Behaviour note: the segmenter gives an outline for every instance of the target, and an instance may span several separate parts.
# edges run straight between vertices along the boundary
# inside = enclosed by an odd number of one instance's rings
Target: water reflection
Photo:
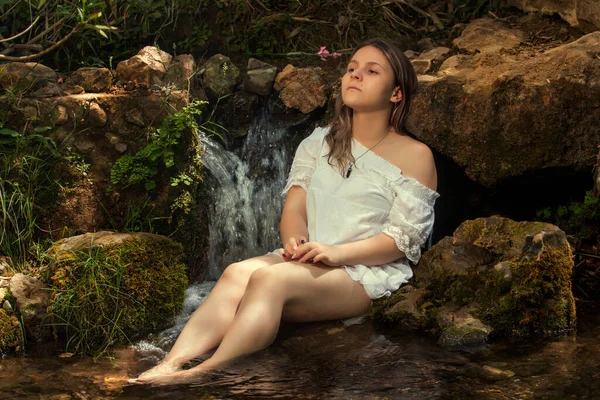
[[[89,358],[61,359],[55,356],[28,358],[10,358],[0,361],[0,391],[3,399],[87,399],[110,398],[133,399],[151,398],[206,399],[246,399],[275,398],[298,399],[506,399],[587,399],[600,398],[600,335],[594,333],[577,338],[567,338],[528,346],[500,343],[466,351],[445,351],[427,338],[411,335],[401,335],[376,330],[369,321],[359,326],[345,327],[339,322],[314,324],[285,325],[273,346],[242,361],[217,375],[186,387],[148,388],[127,385],[125,380],[155,363],[138,350],[126,347],[115,352],[113,362],[105,359],[95,362]],[[507,379],[481,372],[485,370],[513,371],[515,375]]]

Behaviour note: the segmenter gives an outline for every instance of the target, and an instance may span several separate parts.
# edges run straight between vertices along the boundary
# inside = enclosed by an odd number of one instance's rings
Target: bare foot
[[[136,378],[128,380],[132,383],[146,384],[155,377],[174,373],[180,370],[180,367],[172,363],[166,362],[162,362],[157,365],[141,374]]]
[[[154,374],[143,379],[139,379],[134,383],[139,384],[157,386],[174,385],[192,383],[196,383],[202,380],[203,376],[211,374],[205,374],[202,370],[195,368],[187,370],[180,370],[168,373],[159,374],[159,373]]]

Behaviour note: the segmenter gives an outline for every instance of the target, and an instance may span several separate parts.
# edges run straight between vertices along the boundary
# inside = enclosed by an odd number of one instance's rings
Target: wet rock
[[[110,88],[112,84],[112,74],[107,68],[83,67],[74,72],[70,79],[72,83],[81,87],[87,92],[92,93],[107,92]]]
[[[477,375],[481,378],[488,381],[493,382],[497,381],[506,380],[511,378],[516,375],[513,371],[509,370],[504,370],[487,365],[477,368]]]
[[[243,91],[235,93],[222,107],[219,114],[217,117],[217,122],[222,126],[226,127],[229,135],[234,138],[244,137],[248,132],[248,130],[253,119],[258,105],[258,95]]]
[[[463,307],[457,310],[453,310],[453,308],[446,306],[439,311],[436,317],[437,324],[441,329],[441,334],[439,338],[439,343],[446,347],[456,347],[483,344],[487,342],[489,335],[492,331],[492,328],[473,316],[469,307]]]
[[[314,68],[295,68],[293,65],[289,64],[276,76],[275,89],[280,92],[280,98],[286,107],[300,110],[302,113],[307,114],[317,109],[325,106],[330,89],[324,76],[322,69],[318,67]]]
[[[95,102],[91,102],[89,105],[88,117],[86,122],[93,127],[102,127],[106,125],[107,121],[107,117],[106,113],[100,106],[100,105]]]
[[[16,304],[19,311],[24,320],[26,331],[29,337],[39,341],[50,335],[49,326],[41,326],[46,316],[46,312],[49,302],[49,295],[39,280],[33,277],[18,273],[11,278],[10,288],[11,294],[16,300]]]
[[[139,51],[137,55],[129,59],[119,63],[116,70],[118,79],[124,82],[133,82],[137,84],[141,84],[147,87],[154,83],[156,78],[161,83],[165,75],[167,70],[171,63],[172,57],[171,55],[153,46],[147,46]]]
[[[21,345],[20,330],[20,323],[16,317],[3,309],[0,309],[0,354],[16,350],[19,350],[19,346]]]
[[[427,304],[423,305],[426,291],[422,289],[415,289],[412,285],[407,285],[402,287],[388,299],[381,301],[375,303],[371,315],[374,320],[388,325],[392,325],[401,330],[413,331],[425,328],[427,324],[426,313]]]
[[[182,89],[187,90],[189,86],[188,84],[196,71],[196,63],[192,55],[187,54],[183,54],[175,57],[174,61],[171,64],[166,72],[164,80],[165,83],[174,85],[178,89]]]
[[[249,92],[263,96],[268,96],[272,91],[277,73],[277,67],[253,58],[249,58],[248,62],[246,75],[244,79],[244,89]]]
[[[57,327],[59,334],[66,334],[77,343],[78,338],[84,340],[86,345],[98,349],[116,342],[135,339],[146,333],[167,327],[182,307],[187,281],[185,266],[182,262],[183,250],[181,245],[164,236],[147,233],[137,233],[131,234],[102,231],[72,237],[58,241],[48,251],[51,261],[49,267],[51,277],[48,283],[52,289],[48,317],[53,321],[76,323],[80,321],[95,321],[94,326],[88,327],[85,337],[78,336],[77,332],[67,331]],[[113,337],[107,337],[105,328],[107,324],[112,327]],[[61,306],[68,298],[73,303],[68,310]],[[88,269],[90,264],[94,264],[94,273]],[[114,318],[116,309],[120,318]],[[74,350],[82,351],[87,349],[79,348]]]
[[[44,82],[51,82],[56,83],[58,78],[58,74],[48,67],[36,62],[29,62],[25,63],[19,62],[10,62],[8,63],[2,64],[2,68],[0,68],[0,88],[10,90],[16,89],[25,91],[30,90],[35,90],[37,86]]]
[[[600,3],[596,1],[584,0],[564,0],[560,1],[554,0],[508,0],[508,5],[515,7],[527,12],[539,12],[545,14],[558,14],[573,27],[580,27],[587,31],[591,31],[600,28]]]
[[[600,52],[600,32],[594,32],[574,42],[560,46],[543,53],[525,50],[518,54],[498,53],[484,53],[471,56],[462,55],[450,57],[442,64],[435,79],[424,85],[414,98],[407,128],[420,139],[461,166],[469,178],[489,187],[506,178],[553,167],[569,167],[575,170],[589,168],[594,164],[600,142],[600,114],[595,111],[600,105],[600,65],[596,57]]]
[[[510,49],[518,47],[524,38],[523,32],[518,30],[507,28],[501,23],[488,18],[481,18],[473,21],[466,27],[460,36],[453,40],[453,44],[460,50],[472,54],[480,52],[482,53],[489,52],[497,52],[504,49]]]
[[[571,291],[570,277],[573,266],[571,250],[565,234],[554,225],[537,222],[516,222],[506,218],[491,217],[467,221],[459,226],[452,237],[445,237],[424,254],[415,270],[415,280],[411,286],[423,292],[416,301],[415,309],[419,310],[421,321],[427,321],[420,329],[440,333],[440,343],[453,346],[483,343],[489,335],[518,337],[563,335],[575,326],[575,304]],[[376,319],[377,315],[388,316],[388,321],[394,321],[395,327],[412,329],[415,324],[410,320],[411,313],[404,312],[396,317],[390,317],[391,309],[400,303],[399,310],[406,309],[407,295],[400,291],[387,299],[376,301],[374,305],[374,319],[386,323],[386,319]]]
[[[240,73],[238,68],[233,64],[229,57],[224,56],[220,54],[216,54],[207,60],[207,62],[203,65],[204,73],[202,77],[203,86],[209,98],[216,99],[233,93],[235,87],[238,81]]]

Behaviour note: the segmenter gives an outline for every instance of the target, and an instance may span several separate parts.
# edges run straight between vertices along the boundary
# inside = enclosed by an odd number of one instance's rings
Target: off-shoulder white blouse
[[[360,282],[372,299],[388,296],[411,278],[413,274],[409,261],[416,264],[421,257],[421,247],[427,239],[432,229],[434,220],[434,203],[440,194],[412,178],[404,177],[400,169],[354,140],[352,150],[356,162],[350,177],[345,179],[339,171],[328,163],[327,157],[329,147],[324,138],[330,128],[316,128],[311,135],[301,142],[296,152],[287,182],[282,194],[286,195],[292,186],[297,185],[305,189],[309,240],[331,245],[337,245],[369,238],[383,232],[394,239],[398,248],[405,253],[407,257],[387,264],[374,266],[358,265],[345,265],[345,269],[352,279]]]

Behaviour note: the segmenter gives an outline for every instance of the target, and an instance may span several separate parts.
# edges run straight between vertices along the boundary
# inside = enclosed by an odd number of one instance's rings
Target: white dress
[[[391,263],[376,266],[356,265],[344,265],[345,269],[352,279],[362,284],[370,298],[375,299],[389,295],[410,279],[413,274],[409,261],[416,264],[421,256],[421,248],[431,232],[434,220],[434,204],[440,193],[425,186],[413,178],[404,177],[400,169],[353,140],[352,152],[356,160],[350,178],[344,178],[339,171],[328,163],[329,147],[324,138],[330,128],[316,128],[311,135],[301,142],[296,152],[287,182],[282,194],[286,195],[292,186],[296,185],[305,189],[309,240],[329,245],[337,245],[369,238],[383,232],[394,239],[398,248],[407,256]]]

